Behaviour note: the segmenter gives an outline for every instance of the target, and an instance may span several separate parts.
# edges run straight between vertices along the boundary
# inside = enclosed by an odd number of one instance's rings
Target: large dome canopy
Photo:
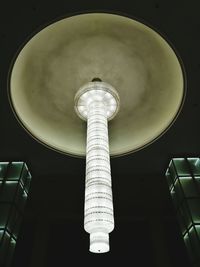
[[[104,13],[87,13],[64,18],[46,27],[33,36],[20,51],[14,63],[10,74],[9,93],[12,107],[17,117],[25,129],[37,140],[57,151],[75,156],[84,156],[86,140],[86,123],[77,116],[74,109],[74,97],[79,88],[96,77],[112,85],[118,92],[120,99],[120,109],[117,115],[109,124],[110,154],[115,156],[136,151],[151,143],[165,132],[176,118],[182,105],[184,97],[184,75],[182,67],[176,53],[164,38],[154,30],[146,25],[133,19],[119,15]]]

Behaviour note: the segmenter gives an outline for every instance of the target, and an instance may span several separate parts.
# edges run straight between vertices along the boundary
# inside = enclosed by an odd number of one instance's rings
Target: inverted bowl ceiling
[[[65,18],[51,24],[33,36],[18,53],[10,74],[9,93],[11,104],[17,117],[25,129],[40,142],[57,151],[75,156],[84,156],[86,141],[86,123],[77,116],[74,109],[74,97],[79,88],[96,77],[110,84],[118,91],[120,98],[120,109],[117,115],[109,124],[110,154],[115,156],[137,151],[155,140],[165,132],[175,120],[183,103],[184,95],[184,76],[183,69],[175,52],[162,36],[146,25],[130,18],[114,14],[102,13],[88,13]]]

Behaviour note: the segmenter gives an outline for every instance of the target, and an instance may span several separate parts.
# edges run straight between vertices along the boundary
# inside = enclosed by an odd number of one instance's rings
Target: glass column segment
[[[102,102],[95,102],[90,104],[88,112],[87,129],[87,141],[86,164],[86,174],[85,197],[85,213],[84,226],[86,231],[90,233],[90,251],[93,252],[100,253],[109,251],[109,234],[114,228],[113,205],[111,183],[110,160],[108,138],[108,132],[106,108]]]
[[[75,97],[75,109],[79,117],[87,122],[86,162],[85,194],[84,221],[84,228],[90,235],[90,251],[96,253],[102,253],[110,251],[109,244],[109,234],[114,228],[113,204],[111,175],[108,130],[108,121],[114,118],[119,108],[119,96],[112,86],[104,82],[98,82],[91,82],[80,88]]]

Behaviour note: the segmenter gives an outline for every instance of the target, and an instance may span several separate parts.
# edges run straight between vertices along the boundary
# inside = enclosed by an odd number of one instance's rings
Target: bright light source
[[[95,233],[91,233],[90,236],[90,252],[97,253],[104,253],[109,251],[109,234],[102,232],[97,232]]]
[[[110,159],[108,137],[108,119],[112,119],[118,111],[119,105],[119,98],[116,90],[106,83],[100,82],[92,82],[82,87],[78,93],[78,99],[75,97],[76,110],[81,118],[87,119],[87,136],[86,159],[86,169],[85,192],[85,207],[84,228],[90,235],[90,252],[97,253],[104,253],[109,251],[109,234],[114,228],[113,204],[111,182]],[[83,112],[80,108],[80,104],[84,107]],[[111,105],[112,102],[116,105]]]

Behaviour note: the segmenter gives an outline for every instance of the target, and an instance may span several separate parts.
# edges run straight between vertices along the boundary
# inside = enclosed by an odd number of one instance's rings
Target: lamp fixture
[[[115,116],[119,109],[119,97],[117,92],[113,87],[106,83],[93,79],[93,82],[88,83],[79,89],[75,97],[75,109],[79,117],[87,121],[87,132],[86,155],[86,169],[85,192],[85,212],[84,227],[87,232],[90,233],[90,251],[96,253],[103,253],[109,251],[109,234],[114,228],[113,204],[112,197],[110,161],[108,131],[108,120],[111,120]]]
[[[170,128],[180,112],[185,96],[185,73],[179,57],[170,44],[156,31],[147,25],[132,18],[110,13],[86,13],[64,18],[52,23],[33,35],[19,51],[12,65],[9,77],[9,99],[14,113],[21,124],[32,137],[52,149],[71,156],[86,157],[85,217],[85,229],[90,235],[90,251],[100,253],[109,251],[109,233],[113,230],[114,225],[110,165],[110,156],[119,156],[137,151],[152,143]]]

